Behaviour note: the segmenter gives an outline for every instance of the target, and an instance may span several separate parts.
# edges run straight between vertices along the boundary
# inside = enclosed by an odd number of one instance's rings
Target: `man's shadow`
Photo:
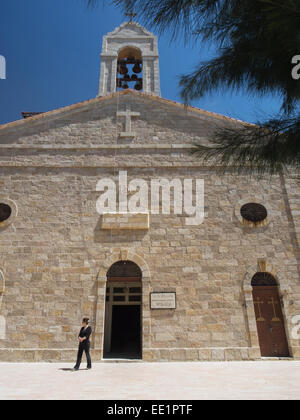
[[[58,370],[66,371],[75,372],[77,372],[72,368],[59,368]],[[86,368],[82,368],[76,371],[83,370],[89,370]]]

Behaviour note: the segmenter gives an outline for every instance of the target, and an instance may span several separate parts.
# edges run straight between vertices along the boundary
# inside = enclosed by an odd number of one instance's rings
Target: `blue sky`
[[[0,80],[0,124],[20,119],[22,111],[47,111],[95,97],[98,90],[102,36],[109,32],[126,20],[122,12],[108,1],[105,6],[101,6],[95,9],[87,9],[83,0],[11,0],[2,2],[0,20],[0,54],[6,58],[7,66],[7,80]],[[178,76],[192,70],[199,60],[203,60],[209,56],[207,46],[200,43],[186,46],[180,39],[171,43],[171,37],[166,34],[159,37],[161,83],[162,97],[181,102],[178,85]],[[267,97],[250,97],[246,94],[233,94],[228,91],[221,94],[212,94],[194,102],[193,105],[204,109],[247,121],[254,122],[265,113],[270,114],[279,110],[280,102],[277,98]]]

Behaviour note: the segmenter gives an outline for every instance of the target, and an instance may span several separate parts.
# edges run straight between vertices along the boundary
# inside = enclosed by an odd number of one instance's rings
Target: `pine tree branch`
[[[283,119],[281,118],[271,120],[259,125],[244,125],[240,127],[219,128],[210,139],[211,146],[196,145],[192,153],[205,160],[206,164],[219,165],[222,171],[235,169],[238,173],[267,173],[272,174],[276,173],[284,167],[292,167],[300,172],[300,115],[295,117]]]
[[[295,13],[300,14],[300,10],[295,9],[281,3],[280,4],[275,2],[272,0],[256,0],[262,3],[266,3],[271,5],[275,7],[279,7],[281,9],[289,11]]]

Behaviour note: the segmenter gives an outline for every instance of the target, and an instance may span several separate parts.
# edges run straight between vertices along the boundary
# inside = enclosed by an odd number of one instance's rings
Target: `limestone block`
[[[257,360],[261,359],[261,353],[259,348],[255,347],[251,348],[249,348],[249,359],[252,360]]]
[[[6,320],[4,316],[0,316],[0,340],[5,340],[6,338]]]
[[[198,352],[198,359],[201,361],[210,361],[212,357],[212,353],[211,349],[199,349]]]
[[[242,360],[242,357],[240,349],[225,349],[225,360],[230,361],[238,360]]]
[[[217,361],[224,361],[225,359],[225,353],[224,349],[220,348],[221,349],[212,349],[212,360]]]

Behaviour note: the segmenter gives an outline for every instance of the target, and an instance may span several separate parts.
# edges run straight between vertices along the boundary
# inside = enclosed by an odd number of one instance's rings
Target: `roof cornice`
[[[127,89],[120,92],[116,92],[102,97],[98,97],[71,105],[46,112],[24,119],[0,125],[0,133],[10,128],[25,127],[34,123],[46,120],[49,118],[59,116],[64,113],[71,111],[79,110],[90,105],[101,103],[113,98],[128,95],[134,95],[138,97],[147,99],[164,104],[170,105],[186,112],[190,112],[196,115],[201,115],[220,120],[237,123],[245,125],[254,125],[243,121],[212,112],[203,110],[193,106],[180,103],[154,95],[136,91],[131,89]]]

